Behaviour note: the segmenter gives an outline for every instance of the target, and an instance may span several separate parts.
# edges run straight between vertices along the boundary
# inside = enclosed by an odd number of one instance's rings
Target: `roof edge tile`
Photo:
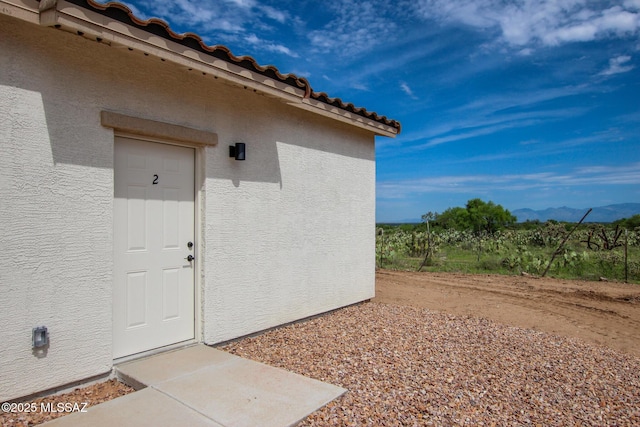
[[[260,74],[298,89],[304,90],[304,98],[312,98],[316,100],[385,125],[395,129],[398,134],[402,130],[399,122],[366,110],[351,103],[345,103],[339,98],[332,98],[323,92],[315,92],[306,78],[291,73],[283,74],[273,65],[261,65],[251,56],[235,56],[228,47],[221,45],[208,46],[198,34],[191,32],[180,34],[173,31],[167,22],[159,18],[151,18],[144,20],[137,17],[129,7],[122,3],[114,1],[102,4],[94,0],[65,0],[74,5],[91,10],[125,24],[130,25],[157,36],[180,44],[184,46],[209,55],[253,72]],[[41,10],[55,6],[56,0],[39,0]]]

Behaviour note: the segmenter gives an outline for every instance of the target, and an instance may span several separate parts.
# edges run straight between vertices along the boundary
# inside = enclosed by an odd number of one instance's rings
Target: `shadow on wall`
[[[209,168],[208,177],[219,179],[229,179],[235,187],[240,187],[242,181],[273,183],[278,184],[282,189],[282,182],[278,149],[276,142],[267,140],[258,140],[248,137],[243,138],[233,138],[229,141],[220,143],[215,149],[210,149],[213,165]],[[237,160],[229,155],[229,147],[238,142],[245,143],[245,160]]]
[[[221,83],[212,77],[190,72],[180,67],[145,56],[139,52],[113,48],[79,36],[48,28],[37,27],[29,28],[15,20],[0,15],[0,22],[7,37],[0,44],[4,59],[0,76],[0,93],[10,100],[10,108],[3,120],[9,129],[8,135],[15,135],[26,148],[23,161],[52,162],[43,169],[65,164],[112,170],[114,159],[114,130],[101,125],[100,111],[113,111],[124,115],[218,133],[218,145],[203,148],[207,178],[229,179],[237,186],[242,180],[281,183],[276,140],[265,118],[259,117],[262,110],[275,102],[246,90]],[[237,142],[246,142],[248,146],[247,161],[237,161],[229,157],[228,146]]]
[[[139,52],[117,49],[71,34],[48,28],[37,27],[27,31],[11,20],[2,19],[2,25],[7,24],[9,37],[5,42],[9,73],[0,73],[0,84],[8,88],[15,109],[8,121],[18,135],[29,129],[34,144],[49,144],[52,164],[69,164],[96,168],[113,169],[114,130],[100,125],[100,111],[107,110],[127,115],[218,133],[218,145],[205,147],[206,178],[228,179],[237,187],[244,181],[282,184],[279,144],[283,144],[374,161],[373,136],[368,132],[291,106],[242,88],[225,84],[211,77],[188,71],[175,65],[144,56]],[[246,143],[246,160],[238,161],[229,157],[229,146],[237,142]],[[300,158],[286,160],[304,162],[304,150],[299,150]]]

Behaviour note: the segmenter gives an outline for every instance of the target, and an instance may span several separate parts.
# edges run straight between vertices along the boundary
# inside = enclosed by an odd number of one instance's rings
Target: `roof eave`
[[[385,124],[331,105],[322,102],[314,99],[307,98],[292,104],[293,105],[308,111],[346,123],[350,124],[369,131],[373,131],[376,135],[395,138],[399,132],[397,128]]]
[[[34,0],[13,0],[10,2],[4,0],[0,0],[0,13],[32,23],[37,24],[39,23],[38,3]]]
[[[221,79],[242,87],[253,90],[282,99],[288,102],[299,100],[305,96],[305,90],[284,83],[223,60],[196,51],[145,31],[108,18],[102,15],[63,0],[57,1],[41,1],[39,25],[53,27],[74,32],[83,36],[111,46],[131,49],[181,66],[188,70],[199,72]],[[48,2],[51,7],[43,10]]]
[[[360,109],[351,108],[352,111],[313,98],[319,94],[313,92],[305,79],[296,77],[295,85],[284,80],[292,75],[281,75],[273,66],[277,79],[259,72],[263,67],[253,64],[255,71],[184,45],[165,37],[161,37],[142,28],[117,20],[86,7],[64,0],[9,0],[0,0],[1,12],[31,22],[72,32],[92,40],[117,48],[124,48],[179,65],[190,72],[198,72],[279,100],[293,106],[336,120],[356,126],[382,136],[395,137],[400,131],[399,124]],[[235,62],[240,59],[249,57],[233,57]],[[181,37],[173,33],[171,37]]]
[[[290,105],[364,129],[381,136],[394,137],[399,133],[399,129],[361,115],[309,98],[308,88],[299,88],[283,82],[193,49],[143,30],[109,18],[96,12],[64,0],[40,0],[38,24],[73,32],[113,47],[122,47],[180,65],[191,71],[199,72],[280,100]]]

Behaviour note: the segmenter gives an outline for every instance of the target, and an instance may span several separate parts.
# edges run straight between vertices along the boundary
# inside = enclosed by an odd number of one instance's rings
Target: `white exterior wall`
[[[205,271],[206,282],[204,304],[204,340],[208,343],[216,343],[373,297],[375,276],[375,205],[375,174],[373,143],[361,134],[349,135],[327,127],[327,120],[298,121],[296,111],[288,112],[278,108],[266,117],[254,120],[249,129],[243,127],[231,132],[247,143],[247,161],[230,163],[217,153],[211,152],[207,159],[213,169],[230,169],[228,178],[208,179],[206,207],[206,239],[207,251]],[[294,127],[285,124],[279,116],[295,119]],[[277,121],[287,132],[282,133],[272,126]]]
[[[108,372],[112,366],[112,330],[113,130],[100,126],[100,111],[104,110],[216,132],[220,145],[200,150],[203,181],[197,184],[200,193],[201,249],[197,260],[202,307],[198,307],[202,340],[208,343],[220,342],[373,297],[374,293],[375,167],[373,133],[306,112],[277,101],[126,49],[111,48],[69,33],[28,24],[0,14],[0,280],[0,402]],[[49,327],[51,343],[45,355],[31,352],[31,328],[42,325]],[[247,161],[241,162],[228,158],[228,145],[238,141],[247,143]]]

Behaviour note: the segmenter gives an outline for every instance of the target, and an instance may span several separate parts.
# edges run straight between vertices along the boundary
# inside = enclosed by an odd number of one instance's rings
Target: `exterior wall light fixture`
[[[234,145],[229,146],[229,157],[232,157],[236,159],[234,160],[245,160],[246,156],[246,148],[245,143],[244,143],[239,142]]]
[[[39,326],[32,329],[32,344],[33,348],[39,348],[47,346],[49,343],[49,336],[47,327],[43,326]]]

